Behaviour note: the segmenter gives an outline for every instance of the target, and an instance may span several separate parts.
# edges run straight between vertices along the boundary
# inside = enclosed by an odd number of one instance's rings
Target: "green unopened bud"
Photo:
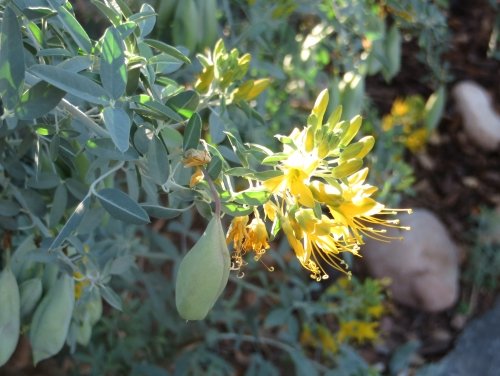
[[[259,95],[265,90],[266,90],[269,85],[272,81],[268,78],[262,78],[264,79],[259,79],[254,81],[251,89],[247,95],[246,98],[247,100],[251,100],[255,98]]]
[[[343,162],[342,162],[336,167],[331,170],[331,174],[333,178],[341,179],[351,175],[355,173],[361,169],[363,164],[362,160],[358,159],[350,159],[350,160]]]
[[[353,118],[352,118],[347,129],[343,135],[340,141],[340,145],[343,146],[347,146],[357,134],[362,124],[362,117],[358,115],[357,115]]]
[[[201,237],[183,259],[178,269],[175,290],[175,295],[177,309],[181,317],[187,320],[200,320],[204,319],[215,303],[227,284],[230,268],[230,257],[220,219],[219,217],[213,217]]]
[[[348,147],[344,149],[340,156],[341,161],[348,160],[354,158],[358,159],[362,159],[370,152],[374,145],[375,141],[374,136],[365,136],[357,142],[348,146]]]
[[[340,104],[331,114],[327,122],[329,131],[335,130],[334,129],[339,121],[340,121],[342,114],[342,107]]]
[[[18,285],[15,277],[9,266],[4,271],[0,273],[0,367],[7,362],[13,353],[17,345],[20,331],[20,297]]]
[[[321,126],[323,123],[323,118],[327,108],[329,99],[329,94],[327,89],[324,89],[318,96],[316,100],[313,108],[311,114],[314,114],[316,117],[316,126]]]

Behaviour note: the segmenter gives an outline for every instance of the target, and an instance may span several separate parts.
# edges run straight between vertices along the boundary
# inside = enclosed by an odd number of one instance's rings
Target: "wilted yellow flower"
[[[202,171],[199,167],[196,167],[194,172],[190,179],[190,183],[189,184],[190,188],[194,187],[196,185],[201,181],[203,180],[204,175]]]
[[[211,161],[211,157],[210,154],[205,150],[189,149],[185,151],[183,159],[183,163],[185,167],[191,167],[202,166],[207,164]]]
[[[263,221],[259,217],[255,217],[247,227],[247,234],[243,244],[243,249],[246,251],[254,251],[256,254],[255,258],[258,259],[264,254],[266,250],[270,248],[270,246],[268,243],[268,235],[266,227]]]
[[[226,243],[229,244],[233,242],[235,249],[241,249],[244,240],[247,236],[247,231],[246,226],[248,222],[249,218],[248,216],[237,216],[239,217],[234,217],[231,223],[226,236]]]

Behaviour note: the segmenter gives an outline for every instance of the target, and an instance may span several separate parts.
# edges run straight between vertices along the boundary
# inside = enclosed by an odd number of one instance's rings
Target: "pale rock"
[[[365,238],[366,243],[362,248],[362,253],[369,271],[373,276],[378,278],[389,277],[391,281],[390,290],[395,301],[429,312],[435,312],[444,310],[450,307],[455,303],[458,296],[459,258],[459,251],[450,238],[444,226],[434,214],[427,210],[417,209],[411,214],[400,215],[401,225],[410,226],[412,230],[389,229],[386,235],[397,238],[403,237],[403,240],[393,240],[389,243]]]
[[[464,81],[455,85],[452,92],[457,104],[457,109],[462,115],[465,131],[471,139],[488,151],[496,150],[500,143],[500,115],[493,109],[491,98],[486,90],[477,84],[471,81]]]

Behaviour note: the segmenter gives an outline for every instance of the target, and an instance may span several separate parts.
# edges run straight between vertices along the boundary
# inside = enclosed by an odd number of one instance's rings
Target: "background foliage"
[[[58,0],[14,0],[1,3],[0,58],[0,95],[3,107],[0,128],[0,229],[4,273],[12,273],[8,289],[19,292],[21,335],[30,338],[35,362],[59,354],[59,361],[71,352],[71,374],[116,374],[155,375],[215,374],[276,375],[291,369],[297,374],[357,375],[378,374],[379,369],[366,363],[353,347],[366,346],[380,339],[379,321],[386,308],[383,281],[340,279],[330,285],[313,283],[290,255],[287,243],[276,240],[262,264],[250,260],[242,276],[231,274],[229,289],[205,321],[186,324],[176,314],[172,279],[183,255],[197,240],[211,211],[208,186],[188,187],[193,171],[180,163],[186,149],[201,147],[200,138],[206,141],[213,158],[207,168],[212,179],[231,179],[239,191],[237,178],[225,175],[230,166],[258,167],[262,152],[244,142],[275,148],[274,134],[287,132],[304,121],[319,90],[329,88],[331,110],[341,103],[345,120],[363,112],[367,125],[362,132],[375,135],[378,141],[371,163],[373,185],[381,187],[380,200],[396,206],[403,194],[411,194],[412,168],[403,161],[407,148],[402,119],[393,117],[397,124],[387,133],[380,115],[365,90],[365,81],[374,75],[390,82],[398,73],[402,63],[401,46],[404,40],[415,40],[419,58],[428,66],[428,99],[420,98],[421,110],[410,129],[432,132],[441,114],[447,72],[440,56],[447,36],[443,3],[415,1],[207,1],[115,2],[94,0],[91,13],[77,13],[69,2]],[[218,66],[228,76],[206,92],[196,81],[217,41],[223,35],[228,55],[237,46],[237,54]],[[270,78],[258,96],[236,95],[246,81]],[[252,206],[245,200],[223,205],[228,215]],[[67,322],[67,332],[51,331],[51,324]],[[248,64],[238,59],[248,53],[253,57]]]

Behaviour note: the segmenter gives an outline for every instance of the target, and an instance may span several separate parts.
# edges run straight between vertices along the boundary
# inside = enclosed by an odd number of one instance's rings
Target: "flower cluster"
[[[280,174],[260,182],[265,189],[271,193],[271,197],[264,207],[266,217],[273,221],[273,226],[282,230],[289,242],[302,266],[311,272],[311,277],[319,281],[328,278],[327,265],[349,274],[341,253],[348,252],[358,256],[360,247],[363,243],[363,236],[368,236],[383,241],[390,240],[384,227],[401,227],[397,219],[386,219],[386,216],[396,214],[398,210],[388,208],[371,197],[376,192],[377,188],[365,183],[369,168],[363,168],[363,159],[370,151],[374,144],[374,138],[370,136],[363,137],[356,142],[351,143],[361,127],[362,119],[358,115],[350,121],[341,121],[341,108],[336,109],[327,120],[323,122],[328,103],[328,91],[320,93],[305,127],[301,130],[295,128],[289,136],[277,136],[283,144],[283,152],[267,156],[261,163],[273,166]],[[238,255],[243,251],[254,250],[259,256],[268,248],[254,242],[255,236],[250,236],[244,231],[238,231],[236,227],[243,228],[240,222],[245,220],[237,217],[233,222],[227,238],[233,241]],[[259,218],[260,231],[263,235],[265,227]],[[252,227],[247,225],[246,232]]]
[[[406,146],[411,152],[416,153],[423,150],[430,136],[429,130],[424,126],[425,114],[425,103],[423,98],[418,95],[413,95],[403,99],[396,99],[392,106],[390,114],[384,116],[382,120],[382,130],[387,131],[393,130],[397,127],[400,128],[400,134],[395,140],[400,142]]]

